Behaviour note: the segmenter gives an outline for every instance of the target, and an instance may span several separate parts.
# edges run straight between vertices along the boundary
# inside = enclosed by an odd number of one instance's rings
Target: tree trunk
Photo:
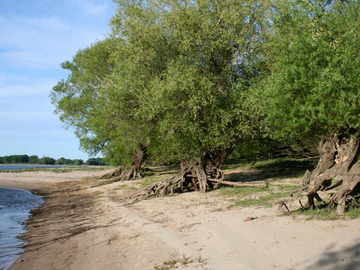
[[[359,154],[359,138],[340,138],[336,135],[332,137],[322,139],[319,145],[319,152],[320,158],[317,166],[311,174],[307,171],[304,176],[303,181],[303,187],[295,195],[292,199],[286,199],[282,200],[280,206],[282,206],[288,201],[292,201],[297,199],[300,201],[303,196],[307,196],[308,200],[308,204],[310,208],[314,208],[314,198],[321,202],[323,201],[317,193],[319,191],[324,191],[336,188],[335,193],[331,196],[330,201],[333,206],[337,205],[337,212],[339,215],[343,215],[346,208],[347,199],[358,194],[359,190],[358,185],[360,181],[360,164],[357,158]],[[340,182],[332,185],[332,180],[337,176],[341,176],[343,180]]]
[[[129,199],[142,200],[154,196],[164,196],[176,193],[180,193],[192,191],[199,191],[203,193],[210,190],[216,189],[222,186],[251,187],[260,187],[258,186],[266,187],[266,183],[235,183],[227,181],[224,181],[224,175],[220,168],[227,157],[232,152],[232,148],[227,150],[219,150],[207,154],[199,161],[194,160],[181,162],[181,168],[179,173],[171,179],[167,179],[153,184],[131,195]]]
[[[153,196],[165,196],[169,194],[186,192],[187,191],[199,191],[204,193],[209,190],[219,187],[224,179],[223,173],[220,168],[226,158],[231,152],[230,150],[226,151],[217,151],[213,153],[206,154],[200,161],[193,160],[189,161],[182,161],[180,165],[181,167],[180,172],[172,178],[155,183],[131,195],[130,198],[135,199],[144,199]],[[212,179],[217,181],[212,182]]]
[[[146,170],[143,166],[148,156],[146,153],[146,148],[140,148],[137,153],[133,155],[132,159],[133,161],[131,165],[129,165],[119,168],[112,172],[101,177],[101,179],[111,179],[111,182],[124,181],[136,180],[137,179],[142,178],[141,172],[142,172]]]

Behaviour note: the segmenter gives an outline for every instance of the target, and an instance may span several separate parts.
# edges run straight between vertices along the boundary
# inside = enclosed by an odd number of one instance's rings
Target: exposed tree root
[[[267,187],[267,184],[264,182],[256,182],[258,183],[250,182],[242,182],[240,183],[227,181],[223,181],[215,179],[208,179],[208,181],[220,184],[221,186],[225,186],[242,187]]]
[[[322,191],[334,190],[335,191],[330,198],[330,203],[333,207],[337,206],[337,214],[343,215],[346,208],[346,203],[359,193],[360,171],[360,164],[356,157],[359,155],[359,138],[343,138],[341,139],[336,136],[329,138],[325,138],[320,142],[319,149],[320,159],[316,168],[311,174],[308,170],[304,175],[302,188],[291,193],[290,197],[280,200],[279,210],[284,211],[284,207],[287,208],[286,203],[297,201],[301,204],[301,200],[305,195],[309,201],[307,203],[311,210],[315,207],[314,199],[323,204],[325,204],[317,192]],[[331,183],[336,176],[341,176],[342,180],[336,183]]]
[[[119,168],[114,171],[104,175],[99,179],[110,179],[110,180],[103,183],[108,184],[114,182],[125,181],[129,181],[133,180],[140,179],[143,177],[142,173],[146,171],[147,171],[151,170],[147,168],[142,168],[148,157],[150,156],[146,154],[146,147],[142,147],[142,148],[138,150],[138,152],[133,155],[132,158],[133,161],[131,165],[126,166]]]
[[[102,176],[100,179],[109,179],[120,176],[122,171],[122,168],[121,167],[117,169]]]
[[[141,190],[136,192],[129,197],[136,201],[146,199],[153,196],[163,196],[192,191],[199,191],[204,193],[210,190],[219,188],[221,186],[250,187],[257,187],[261,186],[265,187],[266,183],[237,183],[226,181],[224,181],[223,173],[213,162],[209,161],[204,164],[204,162],[190,162],[181,164],[181,170],[177,175],[172,178],[161,181],[148,186]]]
[[[101,177],[100,179],[110,179],[107,181],[101,182],[100,185],[105,184],[109,184],[115,182],[124,181],[128,181],[140,179],[142,178],[141,171],[144,171],[148,169],[139,169],[134,166],[129,167],[131,168],[119,168],[114,171],[107,174]]]
[[[131,199],[139,200],[148,198],[152,196],[165,196],[170,194],[179,193],[192,190],[204,192],[211,188],[207,180],[208,176],[205,171],[205,168],[198,162],[194,162],[190,163],[182,163],[180,172],[175,176],[170,179],[164,180],[153,184],[135,193],[130,196]],[[223,179],[222,171],[219,178],[219,179]]]

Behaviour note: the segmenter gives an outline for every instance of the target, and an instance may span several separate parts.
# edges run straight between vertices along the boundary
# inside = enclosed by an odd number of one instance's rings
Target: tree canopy
[[[360,5],[358,1],[292,1],[284,2],[275,9],[273,20],[270,20],[271,34],[264,46],[265,56],[269,71],[256,86],[259,92],[258,99],[263,106],[265,121],[279,137],[291,137],[301,140],[316,139],[319,143],[318,149],[320,158],[317,166],[313,172],[306,173],[303,180],[303,187],[295,193],[293,197],[284,201],[300,200],[303,196],[307,196],[309,207],[314,208],[314,198],[324,204],[317,191],[337,188],[330,198],[331,205],[338,205],[337,212],[343,214],[348,200],[352,199],[359,193],[360,173],[360,165],[358,161],[360,134],[360,123],[358,119],[360,108],[359,50]],[[335,184],[331,183],[336,176],[341,177],[341,181]]]
[[[215,160],[221,151],[220,167],[225,158],[242,138],[255,136],[259,131],[259,124],[255,119],[256,109],[243,101],[252,79],[259,75],[261,70],[258,47],[263,41],[264,4],[260,1],[237,0],[217,1],[165,1],[161,0],[145,1],[127,1],[117,0],[118,9],[111,21],[112,33],[107,39],[78,52],[71,62],[63,62],[62,67],[72,72],[66,81],[62,81],[53,89],[52,100],[62,120],[69,126],[74,126],[82,148],[90,153],[102,151],[115,163],[134,163],[136,158],[148,156],[157,161],[201,162],[205,157]]]
[[[358,76],[360,69],[359,41],[360,37],[358,32],[360,24],[359,17],[359,3],[355,1],[289,1],[282,4],[278,9],[272,24],[273,33],[265,45],[266,56],[270,72],[258,86],[267,115],[267,123],[275,127],[279,135],[305,138],[314,137],[319,138],[336,134],[342,135],[360,132],[358,118],[360,111],[359,101],[360,91],[360,77]]]
[[[139,177],[145,160],[156,162],[180,162],[181,172],[175,177],[154,185],[143,191],[142,195],[165,194],[191,186],[194,190],[204,191],[224,183],[220,167],[236,146],[247,146],[251,141],[260,143],[269,142],[268,138],[292,140],[304,145],[320,141],[319,152],[322,161],[329,161],[326,165],[320,163],[301,192],[309,198],[309,204],[313,205],[313,198],[319,198],[316,192],[330,183],[332,178],[324,177],[326,171],[332,176],[344,166],[350,171],[356,159],[359,142],[359,51],[359,1],[319,1],[214,0],[181,1],[169,0],[115,0],[117,11],[110,22],[111,32],[107,38],[77,52],[73,59],[61,65],[72,73],[52,89],[52,101],[65,124],[75,127],[82,149],[93,154],[102,151],[113,164],[122,164],[128,169],[117,172],[123,181]],[[334,196],[333,203],[338,203],[354,190],[355,186]],[[338,162],[345,155],[348,161]]]
[[[52,102],[56,107],[56,113],[60,114],[60,120],[64,122],[66,127],[74,126],[76,134],[80,140],[81,148],[91,154],[97,154],[103,147],[110,137],[111,124],[109,124],[111,117],[103,117],[104,106],[100,106],[104,102],[103,89],[107,87],[105,79],[107,75],[111,74],[114,64],[111,60],[112,45],[110,40],[106,40],[98,42],[87,48],[78,51],[72,61],[66,61],[61,64],[62,68],[71,72],[66,80],[61,80],[53,89],[51,94]]]

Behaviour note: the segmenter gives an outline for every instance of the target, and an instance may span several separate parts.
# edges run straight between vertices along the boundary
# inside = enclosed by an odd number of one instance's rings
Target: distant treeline
[[[45,157],[40,158],[36,155],[29,156],[27,155],[11,155],[9,156],[0,156],[0,164],[21,164],[25,163],[32,164],[36,164],[59,165],[84,165],[82,164],[89,165],[109,165],[101,160],[103,159],[101,158],[90,158],[85,162],[81,159],[75,159],[73,160],[62,157],[61,158],[56,160],[56,159],[49,157],[43,156]]]

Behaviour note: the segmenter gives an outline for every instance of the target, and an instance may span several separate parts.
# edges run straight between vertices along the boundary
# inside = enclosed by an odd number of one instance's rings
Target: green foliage
[[[156,176],[149,176],[145,177],[141,183],[142,188],[144,188],[157,182],[160,182],[158,181],[162,179],[160,179]]]
[[[52,165],[56,163],[56,160],[53,158],[48,157],[44,156],[43,158],[39,159],[38,164],[41,164]]]
[[[256,187],[246,188],[248,187],[240,188],[232,188],[228,187],[220,189],[220,195],[234,197],[234,202],[229,208],[237,206],[245,207],[254,206],[265,206],[270,207],[277,203],[279,198],[287,197],[290,192],[299,187],[295,186],[288,185],[278,186],[272,185],[267,187]]]
[[[240,139],[253,135],[256,123],[249,121],[250,115],[254,117],[254,112],[243,103],[243,96],[251,79],[259,72],[255,49],[259,42],[260,34],[256,28],[256,23],[262,24],[259,17],[261,12],[256,13],[256,2],[246,1],[223,1],[217,7],[215,2],[204,1],[190,2],[186,5],[168,4],[175,13],[166,15],[167,22],[174,33],[173,39],[177,41],[174,45],[179,53],[169,65],[164,79],[156,83],[156,89],[159,93],[154,103],[160,104],[155,112],[162,116],[159,126],[166,149],[181,155],[181,158],[201,158],[204,154],[212,151],[217,148],[225,149],[234,147]],[[246,20],[250,15],[254,21]]]
[[[89,47],[79,51],[74,57],[72,62],[68,61],[61,64],[62,68],[71,72],[67,80],[60,81],[53,89],[51,96],[52,102],[56,107],[55,113],[60,114],[60,119],[65,123],[67,127],[74,126],[77,135],[80,139],[80,145],[91,154],[96,154],[109,135],[106,126],[107,122],[100,120],[101,112],[98,108],[99,103],[103,102],[102,89],[107,82],[103,81],[105,76],[110,73],[112,66],[110,59],[111,49],[111,42],[109,40],[102,42],[98,42]],[[102,136],[95,136],[97,132]],[[98,132],[101,130],[106,132]]]
[[[27,163],[34,164],[38,164],[39,160],[39,157],[37,155],[33,155],[29,157],[29,162]]]
[[[68,165],[81,165],[85,162],[81,159],[75,159],[73,160],[62,157],[60,159],[56,160],[53,158],[44,156],[43,158],[39,159],[40,158],[36,155],[29,156],[25,155],[10,155],[12,156],[8,156],[0,157],[0,164],[5,163],[19,163],[40,164],[47,164]],[[101,159],[103,158],[89,158],[86,163],[88,165],[108,165]]]
[[[248,160],[234,160],[225,162],[223,166],[224,171],[236,169],[238,172],[231,173],[226,176],[226,180],[231,181],[250,181],[263,179],[264,180],[276,177],[277,179],[292,178],[299,178],[303,176],[306,170],[313,170],[315,166],[314,160],[308,159],[279,158],[278,158],[274,158],[270,159],[255,159],[250,161]],[[251,170],[256,176],[250,178],[249,175],[242,173],[246,170]]]
[[[9,163],[7,164],[14,163],[28,163],[29,161],[29,156],[27,155],[11,155],[9,156],[5,156],[1,157],[0,163]]]
[[[102,158],[90,158],[86,161],[86,165],[107,165],[103,160]]]
[[[8,164],[6,163],[11,163],[12,161],[11,157],[9,156],[3,156],[3,163]]]
[[[217,149],[232,149],[241,139],[254,137],[262,128],[258,118],[258,109],[246,99],[247,93],[253,79],[260,74],[262,69],[259,48],[266,30],[263,26],[266,19],[264,15],[266,8],[263,1],[237,0],[217,1],[189,1],[157,0],[143,1],[116,0],[118,8],[111,21],[112,34],[103,41],[98,42],[83,50],[78,51],[73,59],[62,64],[63,68],[71,72],[68,78],[58,83],[53,89],[51,97],[61,120],[68,126],[75,127],[76,133],[80,140],[81,148],[91,154],[101,151],[111,164],[130,164],[138,150],[146,150],[152,157],[154,162],[199,159],[206,154]]]
[[[122,79],[121,74],[116,75],[118,70],[125,73],[131,71],[126,68],[122,70],[121,65],[126,65],[126,54],[123,50],[123,41],[117,38],[108,38],[106,40],[98,42],[83,50],[79,50],[71,62],[67,61],[62,64],[63,68],[71,72],[66,81],[62,80],[53,89],[51,94],[52,102],[56,107],[56,113],[60,114],[60,118],[68,127],[73,126],[80,141],[80,147],[91,155],[101,152],[106,156],[107,161],[115,165],[126,163],[139,148],[140,143],[147,144],[146,133],[147,129],[134,116],[134,110],[136,110],[137,96],[132,94],[132,89],[128,82],[127,78]]]
[[[269,191],[268,187],[250,187],[252,188],[244,187],[225,187],[220,189],[220,194],[222,195],[229,196],[233,196],[237,195],[241,196],[245,196],[258,192],[265,192]]]
[[[158,161],[200,158],[206,153],[215,149],[233,147],[239,139],[252,133],[255,125],[248,119],[247,110],[242,102],[242,96],[251,80],[259,71],[255,50],[256,44],[260,42],[260,31],[255,27],[260,25],[260,17],[261,5],[256,6],[253,1],[225,1],[216,6],[216,2],[203,1],[179,3],[175,1],[148,1],[146,6],[134,2],[116,1],[122,7],[111,23],[119,36],[125,36],[128,43],[126,49],[131,51],[130,60],[125,71],[132,70],[132,79],[135,73],[138,79],[130,84],[141,100],[138,116],[150,123],[156,123],[151,138],[150,150]],[[249,21],[249,15],[254,19]]]
[[[236,159],[234,160],[243,159],[248,159],[262,157],[268,157],[274,155],[276,151],[279,147],[278,143],[272,140],[269,140],[265,138],[257,138],[259,139],[241,141],[236,148],[231,154],[228,159]]]
[[[81,159],[75,159],[73,161],[75,166],[76,165],[83,165],[84,163],[85,162]]]
[[[270,26],[273,30],[264,48],[265,56],[270,71],[256,87],[259,91],[258,100],[262,103],[267,123],[275,128],[277,134],[284,138],[290,136],[303,138],[327,136],[336,134],[358,134],[360,125],[358,118],[360,111],[360,79],[359,74],[360,70],[359,35],[360,19],[359,15],[360,5],[359,1],[332,1],[332,5],[327,5],[330,1],[318,1],[285,1],[278,5]]]
[[[73,160],[64,158],[65,157],[62,157],[55,162],[59,165],[74,165],[74,164]]]
[[[360,207],[359,201],[358,199],[354,199],[352,200],[351,200],[347,207],[345,212],[344,215],[338,215],[336,212],[336,208],[332,207],[330,206],[332,205],[317,205],[315,209],[311,210],[308,208],[297,210],[291,213],[295,214],[304,214],[307,216],[307,220],[327,220],[350,219],[355,219],[360,217],[360,210],[359,205]],[[328,203],[330,203],[328,199],[324,200]]]
[[[107,167],[92,167],[83,166],[79,167],[75,167],[55,168],[42,167],[30,168],[23,169],[9,170],[0,170],[0,173],[12,173],[31,172],[46,171],[58,173],[64,173],[76,171],[91,171],[106,170],[109,168]]]
[[[314,167],[314,160],[308,159],[301,159],[281,158],[275,158],[273,159],[269,159],[260,161],[253,165],[253,169],[254,168],[266,171],[277,170],[287,168],[291,168],[291,170],[295,170],[300,168],[301,171],[307,170],[305,169],[309,167]]]

